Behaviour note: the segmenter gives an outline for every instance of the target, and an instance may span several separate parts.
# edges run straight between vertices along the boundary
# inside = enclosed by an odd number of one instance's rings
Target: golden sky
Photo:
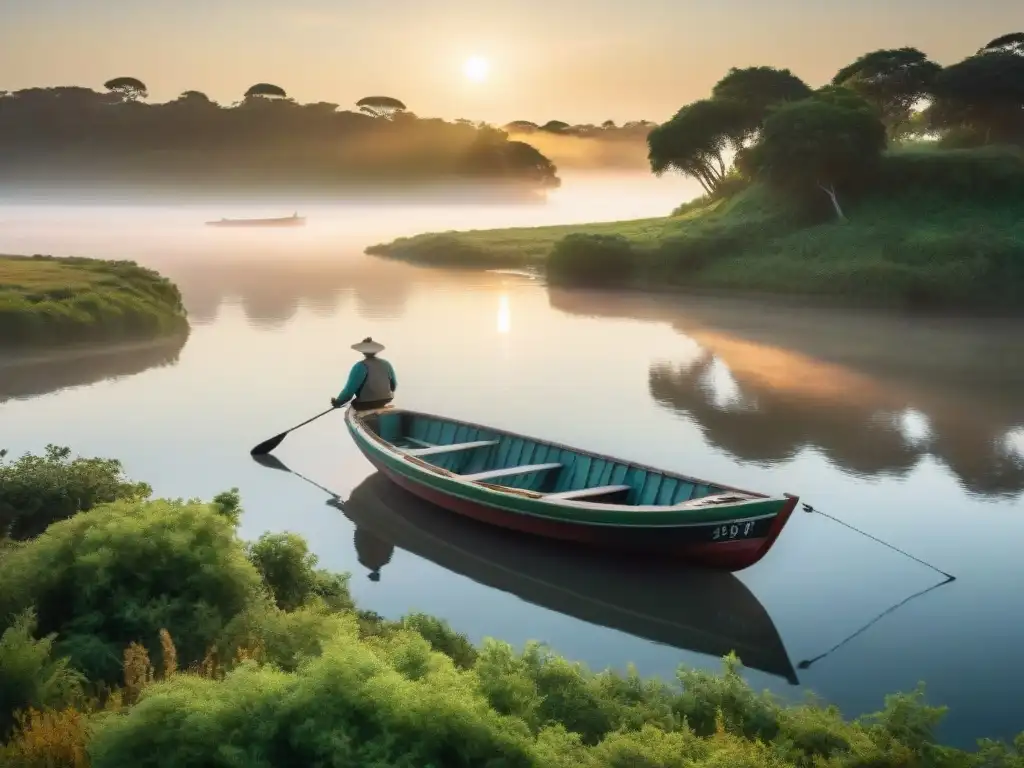
[[[400,98],[418,115],[504,122],[516,119],[586,122],[665,119],[683,104],[702,97],[731,66],[769,65],[789,68],[812,85],[820,85],[861,53],[884,47],[917,46],[941,64],[956,62],[996,36],[1024,28],[1024,12],[1019,0],[721,0],[698,2],[687,0],[337,0],[0,0],[0,90],[63,84],[99,87],[112,76],[131,75],[148,83],[152,100],[167,100],[188,89],[200,90],[224,104],[237,100],[249,85],[262,81],[278,84],[299,101],[332,101],[346,108],[363,96],[383,94]],[[484,83],[472,83],[463,76],[464,61],[475,54],[490,61],[490,75]]]

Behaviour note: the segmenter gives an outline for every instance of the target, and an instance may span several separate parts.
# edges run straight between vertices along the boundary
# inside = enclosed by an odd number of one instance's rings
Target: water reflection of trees
[[[840,469],[862,475],[905,474],[928,455],[944,463],[969,492],[996,496],[1024,491],[1024,462],[1006,447],[1006,434],[1024,424],[1024,360],[1019,353],[1020,323],[947,319],[910,319],[893,315],[772,306],[689,297],[684,300],[570,291],[551,291],[550,305],[572,315],[642,319],[667,323],[699,345],[704,352],[695,362],[651,364],[648,375],[649,392],[658,404],[688,417],[702,429],[709,443],[744,461],[773,463],[789,460],[805,447],[819,451]],[[711,374],[715,359],[728,370],[740,394],[733,403],[718,405]],[[907,439],[899,417],[910,409],[927,419],[929,435],[921,440]]]
[[[363,319],[395,319],[402,316],[411,290],[409,270],[402,265],[379,261],[337,259],[339,260],[292,261],[237,260],[212,263],[170,263],[160,269],[178,284],[193,324],[212,323],[224,301],[237,297],[248,322],[257,327],[271,329],[285,326],[302,307],[324,317],[332,315],[340,308],[347,294],[354,294],[356,311]]]
[[[67,350],[48,353],[44,356],[11,357],[0,359],[0,403],[13,399],[25,399],[51,393],[59,390],[137,374],[151,368],[175,365],[188,338],[187,334],[172,338],[131,345],[122,344],[90,347],[72,352]]]
[[[715,358],[708,354],[690,366],[653,364],[649,372],[650,393],[658,404],[687,415],[701,427],[710,443],[745,461],[777,463],[791,459],[803,448],[814,444],[836,464],[862,474],[894,473],[902,474],[910,470],[919,459],[919,452],[908,444],[895,421],[875,417],[860,404],[800,400],[787,397],[770,388],[738,380],[743,399],[741,406],[719,407],[714,401],[714,390],[705,380]]]

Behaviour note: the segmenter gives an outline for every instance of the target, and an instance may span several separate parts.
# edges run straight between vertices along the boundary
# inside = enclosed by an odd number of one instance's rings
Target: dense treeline
[[[610,141],[630,141],[645,140],[650,131],[658,124],[645,120],[628,121],[618,126],[613,120],[607,120],[599,125],[591,124],[580,124],[572,125],[556,119],[540,124],[525,120],[515,120],[505,125],[504,130],[510,133],[521,134],[547,134]]]
[[[413,182],[428,184],[482,181],[537,193],[559,185],[555,166],[531,145],[509,139],[508,133],[487,125],[418,117],[393,97],[371,96],[357,102],[360,111],[341,110],[333,103],[298,104],[275,84],[255,84],[233,105],[221,106],[199,91],[187,91],[168,103],[146,103],[146,85],[135,78],[114,78],[100,91],[78,86],[26,89],[0,95],[0,183],[56,183],[87,182],[233,187],[244,188],[272,184],[292,188],[325,189]]]
[[[837,191],[869,185],[884,150],[891,142],[909,139],[936,139],[938,148],[962,148],[1001,144],[1024,146],[1024,33],[1012,33],[995,39],[959,63],[942,68],[914,47],[870,52],[839,71],[829,84],[814,90],[788,70],[765,67],[733,69],[714,86],[710,97],[682,107],[671,119],[650,132],[648,139],[651,168],[657,175],[672,169],[698,180],[709,197],[725,195],[748,179],[759,179],[799,197],[825,193],[839,219],[844,216]],[[735,166],[730,168],[729,155],[735,157]]]
[[[673,683],[608,672],[595,674],[531,643],[522,652],[490,639],[478,649],[439,620],[416,613],[392,622],[353,606],[345,577],[322,571],[302,539],[286,532],[245,544],[236,534],[241,511],[237,489],[220,494],[213,501],[152,499],[150,486],[128,480],[117,460],[71,458],[68,449],[50,446],[44,456],[28,455],[0,467],[0,739],[0,762],[12,768],[214,765],[277,766],[483,766],[700,768],[828,768],[933,766],[937,768],[1021,768],[1024,764],[1024,733],[1011,746],[984,740],[973,754],[939,745],[933,735],[944,709],[925,705],[922,692],[888,697],[883,711],[849,723],[835,708],[812,702],[788,707],[744,684],[735,658],[727,659],[721,675],[680,668]]]

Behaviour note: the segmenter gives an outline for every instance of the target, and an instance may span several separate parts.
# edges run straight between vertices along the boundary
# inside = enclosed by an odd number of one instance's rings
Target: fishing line
[[[817,509],[808,504],[802,504],[803,511],[810,513],[816,513],[842,525],[913,560],[929,568],[946,577],[947,582],[955,580],[955,576],[948,573],[927,562],[922,560],[895,546],[886,542],[839,519]]]

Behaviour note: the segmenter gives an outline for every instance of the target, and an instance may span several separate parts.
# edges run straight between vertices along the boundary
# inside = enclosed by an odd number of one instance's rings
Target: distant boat
[[[217,221],[209,221],[205,224],[209,226],[234,227],[261,227],[304,226],[306,222],[306,218],[295,213],[290,217],[265,218],[253,219],[233,219],[223,218]]]
[[[797,673],[771,617],[756,596],[733,573],[681,566],[664,559],[606,558],[595,552],[493,527],[453,515],[391,483],[384,474],[374,473],[352,490],[347,500],[332,501],[356,526],[356,547],[373,580],[380,579],[380,569],[390,561],[393,547],[403,549],[473,581],[512,594],[528,602],[592,624],[607,627],[661,644],[719,658],[734,650],[745,666],[798,683]]]
[[[501,430],[434,415],[390,408],[360,412],[350,408],[345,415],[347,429],[364,456],[398,485],[457,514],[494,525],[555,539],[569,540],[614,550],[669,553],[697,565],[736,571],[758,562],[773,546],[799,500],[790,494],[775,496],[739,489]]]

